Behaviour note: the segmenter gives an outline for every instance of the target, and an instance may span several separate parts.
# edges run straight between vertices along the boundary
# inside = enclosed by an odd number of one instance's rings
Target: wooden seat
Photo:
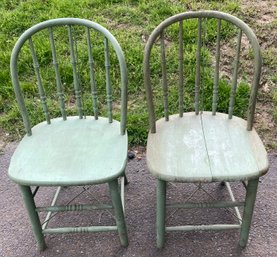
[[[86,117],[86,119],[80,119],[76,117],[68,117],[66,121],[60,118],[53,119],[50,127],[45,121],[32,128],[32,136],[25,136],[20,143],[15,152],[12,158],[9,173],[10,178],[16,182],[25,185],[51,186],[56,185],[60,186],[97,184],[107,182],[123,175],[125,170],[127,155],[127,134],[121,136],[118,132],[120,129],[120,123],[116,121],[109,123],[107,118],[100,118],[96,120],[92,117]],[[105,155],[105,161],[102,160]]]
[[[183,117],[179,117],[179,115],[171,115],[168,121],[161,119],[156,122],[156,133],[149,133],[147,148],[147,165],[150,172],[157,178],[168,181],[183,182],[205,182],[226,181],[247,180],[262,176],[268,169],[268,161],[266,151],[258,135],[254,129],[250,131],[245,130],[246,121],[238,117],[234,117],[230,120],[226,114],[218,113],[214,117],[210,111],[197,115],[192,112],[185,113]]]
[[[8,173],[10,178],[19,185],[37,243],[40,250],[44,250],[46,246],[44,234],[53,233],[99,232],[118,231],[121,246],[128,246],[128,239],[123,207],[125,172],[128,145],[126,128],[127,112],[127,69],[123,53],[119,44],[112,34],[99,24],[88,20],[72,18],[62,18],[45,21],[35,25],[27,30],[20,36],[13,49],[11,56],[11,76],[19,108],[25,128],[26,134],[19,144],[11,160]],[[98,210],[99,209],[113,209],[116,226],[85,226],[49,228],[48,224],[53,212]],[[108,183],[112,204],[102,203],[97,205],[87,204],[55,205],[62,186],[71,186],[92,185]],[[41,186],[58,186],[51,205],[45,206],[37,206],[35,196]],[[41,222],[38,212],[47,212],[45,221]],[[113,109],[113,101],[117,102],[117,110]],[[118,181],[121,180],[121,193],[120,195]],[[72,199],[77,197],[73,194]]]
[[[256,102],[262,64],[261,53],[257,38],[251,28],[241,20],[229,14],[216,11],[198,11],[181,13],[168,18],[159,24],[150,35],[145,47],[144,58],[144,80],[146,92],[149,116],[149,132],[147,144],[147,165],[149,170],[157,179],[157,247],[162,248],[165,242],[165,232],[180,231],[218,230],[239,228],[241,232],[239,244],[243,248],[247,244],[252,216],[256,197],[259,178],[268,171],[268,160],[265,148],[261,140],[253,127]],[[226,187],[230,195],[231,201],[217,202],[202,202],[166,203],[167,184],[169,182],[198,183],[198,190],[202,189],[202,183],[221,181]],[[166,208],[229,208],[234,206],[236,220],[234,224],[187,225],[166,227]],[[242,182],[246,189],[245,202],[236,200],[232,192],[229,182]],[[238,206],[244,206],[243,217],[239,211]],[[228,48],[228,56],[225,55]]]

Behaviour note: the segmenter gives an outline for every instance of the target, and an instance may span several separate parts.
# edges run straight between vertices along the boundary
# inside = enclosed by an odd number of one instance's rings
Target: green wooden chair
[[[148,107],[150,128],[147,145],[147,165],[151,174],[157,178],[157,247],[164,247],[165,232],[232,229],[241,229],[239,245],[244,248],[247,243],[257,190],[259,178],[268,171],[268,161],[267,154],[262,142],[253,127],[254,114],[262,63],[260,49],[256,36],[250,28],[241,20],[231,15],[215,11],[184,12],[169,18],[156,27],[150,36],[146,45],[144,55],[144,78]],[[166,226],[166,208],[226,208],[234,207],[238,220],[237,224],[227,224],[175,226]],[[230,201],[219,201],[195,203],[187,201],[183,203],[166,203],[166,188],[168,182],[199,183],[198,188],[202,189],[202,183],[219,182],[225,183],[231,197]],[[236,201],[232,192],[229,182],[241,181],[245,185],[246,193],[245,201]],[[236,98],[246,95],[247,120],[233,115],[244,111],[235,106]],[[227,50],[222,45],[234,46],[234,54],[228,53],[227,58],[222,57]],[[157,113],[164,112],[164,118],[156,120]],[[252,87],[245,85],[251,74]],[[244,206],[243,217],[239,212],[238,206]],[[249,75],[244,69],[248,64]],[[230,70],[231,76],[226,75],[226,70]],[[233,67],[226,67],[229,61]],[[244,56],[246,60],[246,65],[243,60]],[[243,78],[247,81],[243,84]],[[239,99],[241,105],[243,101]]]
[[[112,34],[106,29],[97,23],[83,19],[69,18],[61,18],[46,21],[33,26],[22,34],[16,43],[12,52],[10,65],[12,80],[17,100],[27,134],[23,138],[14,153],[11,160],[8,173],[10,178],[19,185],[40,251],[46,248],[44,234],[51,233],[62,233],[118,231],[121,245],[128,246],[128,239],[123,210],[123,205],[119,190],[118,179],[124,177],[127,158],[128,143],[126,129],[127,97],[127,73],[125,60],[119,44]],[[113,209],[116,221],[116,226],[102,226],[47,228],[48,222],[53,212],[92,210],[99,209]],[[60,206],[55,204],[60,189],[64,186],[84,186],[108,183],[111,196],[112,204],[86,205],[70,205]],[[37,207],[34,200],[38,188],[43,186],[57,186],[58,188],[51,206],[45,207]],[[32,126],[30,121],[43,112],[46,120]],[[42,211],[48,212],[46,220],[42,226],[38,213]],[[112,83],[114,96],[119,94],[116,104],[117,108],[113,110]],[[50,94],[50,88],[54,88],[55,93]],[[113,116],[120,118],[120,122],[115,120]],[[100,96],[101,88],[104,93]],[[34,99],[33,94],[38,94]]]

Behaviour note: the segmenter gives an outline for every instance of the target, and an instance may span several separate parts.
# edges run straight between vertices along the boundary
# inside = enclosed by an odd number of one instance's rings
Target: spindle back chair
[[[33,26],[24,32],[15,44],[11,57],[11,76],[17,100],[24,124],[26,134],[19,144],[12,157],[9,169],[9,177],[18,184],[21,190],[39,248],[42,251],[46,246],[43,234],[52,233],[97,232],[108,231],[118,231],[122,246],[128,246],[128,239],[123,210],[123,193],[121,200],[118,185],[118,178],[125,176],[128,143],[126,130],[127,100],[127,71],[124,56],[120,46],[115,38],[107,29],[96,23],[88,20],[73,18],[60,18],[46,21]],[[105,209],[114,209],[117,226],[102,226],[51,228],[46,228],[53,212]],[[99,184],[108,183],[110,189],[112,204],[55,206],[55,202],[62,186],[81,186]],[[37,207],[34,200],[35,194],[40,186],[59,186],[52,205],[47,207]],[[41,210],[49,213],[42,227],[38,214]],[[34,73],[30,68],[29,62],[33,63]],[[118,108],[113,108],[113,101],[117,103]],[[43,114],[46,121],[41,121]],[[36,186],[32,193],[31,186]],[[120,118],[120,122],[113,118]]]
[[[247,243],[259,178],[268,171],[268,161],[265,149],[253,126],[254,114],[262,64],[260,48],[254,32],[241,20],[229,14],[215,11],[198,11],[178,14],[167,19],[157,26],[151,34],[146,45],[144,55],[144,77],[149,115],[149,124],[150,128],[147,144],[147,165],[150,173],[157,178],[157,247],[163,247],[166,231],[215,230],[241,228],[240,244],[243,248]],[[189,183],[187,182],[199,183],[199,190],[202,183],[224,181],[231,196],[232,202],[166,204],[166,186],[168,181]],[[165,227],[166,208],[219,208],[234,207],[239,222],[235,224],[224,224],[193,226],[175,226]],[[245,202],[240,202],[235,200],[229,183],[234,181],[247,181]],[[237,117],[234,113],[243,117],[246,111],[242,108],[247,105],[247,120]],[[238,206],[244,205],[244,213],[241,219]],[[235,50],[229,52],[226,59],[226,48],[231,49],[233,44]],[[246,65],[252,71],[248,74],[245,69]],[[164,117],[156,121],[156,116],[161,116],[162,112]],[[247,85],[249,75],[251,79],[251,86]],[[246,100],[241,100],[241,96],[246,96]],[[236,107],[236,101],[241,104]]]

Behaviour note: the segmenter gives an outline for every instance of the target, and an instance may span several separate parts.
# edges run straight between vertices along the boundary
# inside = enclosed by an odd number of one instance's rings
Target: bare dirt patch
[[[273,80],[273,75],[276,71],[277,67],[277,63],[275,59],[277,55],[277,2],[274,0],[263,1],[253,0],[247,0],[245,1],[241,1],[241,13],[240,17],[252,28],[257,37],[261,47],[264,62],[263,65],[260,87],[257,104],[255,122],[255,126],[262,138],[265,144],[268,149],[275,149],[277,140],[276,123],[273,116],[273,111],[274,107],[272,101],[273,91],[276,90],[276,85]],[[232,39],[222,49],[223,58],[222,61],[223,65],[222,69],[222,73],[226,78],[230,79],[232,72],[232,67],[231,62],[236,50],[234,46],[236,43],[236,38]],[[242,52],[242,57],[247,60],[249,53],[249,43],[246,37],[243,37],[241,46]],[[251,78],[251,74],[253,74],[253,68],[251,62],[246,61],[241,68],[247,76],[246,79]],[[249,79],[248,83],[252,83]]]
[[[275,62],[267,59],[276,58],[277,50],[276,38],[277,36],[277,2],[274,0],[263,1],[251,0],[241,1],[241,8],[242,12],[248,20],[248,22],[255,32],[260,42],[261,47],[264,59],[263,71],[261,81],[261,89],[257,104],[256,127],[268,148],[275,148],[274,142],[277,142],[276,124],[273,117],[273,107],[272,100],[273,90],[276,90],[276,84],[272,80],[272,76],[276,70]],[[270,53],[267,57],[264,53]]]

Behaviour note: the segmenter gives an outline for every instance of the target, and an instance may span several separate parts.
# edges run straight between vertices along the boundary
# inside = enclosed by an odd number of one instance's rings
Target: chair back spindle
[[[47,123],[50,124],[50,117],[47,104],[46,99],[45,91],[42,83],[42,79],[40,73],[39,65],[34,47],[34,46],[31,36],[29,39],[29,44],[33,61],[33,64],[37,80],[38,85],[38,89],[43,109]]]
[[[253,72],[251,84],[247,113],[247,130],[251,130],[253,125],[254,113],[258,87],[261,71],[261,53],[257,38],[251,28],[241,20],[231,15],[216,11],[200,11],[196,12],[189,12],[178,14],[167,19],[160,24],[151,34],[145,47],[144,60],[144,77],[149,115],[149,121],[151,133],[156,133],[156,116],[153,95],[156,90],[153,90],[154,84],[150,84],[160,78],[162,81],[163,95],[164,115],[167,122],[170,118],[169,113],[177,112],[168,109],[176,106],[173,99],[169,93],[174,92],[178,92],[178,108],[179,116],[183,117],[183,111],[194,111],[196,115],[200,114],[204,111],[211,111],[211,115],[216,115],[216,112],[224,112],[231,119],[235,110],[236,95],[239,87],[240,78],[242,75],[239,68],[241,62],[240,58],[242,54],[241,47],[242,36],[245,35],[249,42],[250,47],[249,51],[253,50]],[[233,36],[235,30],[239,31],[234,57],[231,79],[226,74],[225,67],[229,72],[229,60],[233,60],[228,55],[228,61],[223,63],[225,51],[221,50],[221,45],[228,40],[229,46],[232,46],[229,35]],[[161,71],[154,69],[150,69],[150,59],[155,58],[152,49],[155,44],[159,44],[158,40],[160,40],[161,54]],[[189,69],[195,71],[194,76],[193,92],[191,86],[193,78],[189,77],[184,80],[184,76],[192,75],[185,71]],[[184,103],[184,99],[191,99],[194,92],[194,104],[190,103]],[[175,52],[178,56],[178,63],[172,56]],[[195,58],[191,58],[195,48]],[[195,41],[197,46],[191,46]],[[221,67],[221,63],[227,66]],[[175,91],[174,86],[179,88]],[[176,28],[179,28],[177,35]],[[230,98],[223,101],[226,97]],[[189,66],[184,68],[185,64]],[[194,68],[190,67],[195,64]],[[218,104],[219,99],[222,101]],[[157,93],[157,97],[161,96]]]
[[[77,106],[79,117],[81,120],[83,117],[83,111],[81,95],[81,91],[79,83],[79,78],[77,70],[77,62],[75,56],[74,46],[74,42],[72,30],[72,26],[70,24],[68,27],[68,33],[70,48],[70,53],[72,65],[73,75],[73,81],[76,99]]]
[[[160,37],[161,51],[162,75],[162,86],[163,90],[164,106],[165,120],[168,121],[169,119],[168,102],[168,88],[167,75],[166,62],[166,58],[165,45],[164,34],[162,30]]]
[[[202,46],[202,51],[200,51],[201,55],[200,54],[201,58],[200,63],[202,69],[200,75],[200,79],[202,75],[202,79],[200,85],[200,91],[201,95],[200,104],[200,113],[202,114],[204,110],[205,90],[205,67],[207,64],[205,49],[206,51],[207,47],[206,49],[207,26],[207,19],[205,18],[203,18],[201,26],[202,26],[202,37],[201,42],[202,40],[201,48]]]
[[[179,116],[182,117],[183,117],[184,108],[183,107],[184,103],[183,99],[184,95],[184,59],[183,40],[183,21],[180,21],[179,24]]]
[[[201,40],[202,34],[202,20],[200,17],[198,20],[198,32],[197,41],[196,60],[196,66],[195,85],[195,112],[197,116],[199,113],[199,104],[200,94],[200,90],[201,72],[200,74],[201,68],[201,44],[202,44]]]
[[[93,104],[94,116],[97,121],[98,117],[98,113],[97,100],[97,96],[96,83],[94,71],[94,62],[92,54],[92,46],[93,48],[91,41],[90,29],[88,27],[87,29],[87,39],[88,51],[89,59],[90,77],[91,91]]]
[[[57,105],[60,109],[59,113],[63,121],[66,121],[70,115],[77,115],[81,119],[86,118],[84,115],[84,108],[88,110],[87,106],[90,105],[95,121],[102,113],[106,113],[100,102],[102,95],[107,99],[107,122],[111,123],[113,120],[112,86],[115,87],[120,83],[120,90],[116,89],[115,92],[120,92],[120,96],[114,96],[119,98],[120,102],[120,134],[125,136],[127,117],[127,70],[124,56],[122,50],[114,36],[106,29],[97,23],[86,20],[73,18],[60,18],[47,21],[37,24],[24,32],[18,40],[13,50],[11,57],[11,75],[14,88],[27,135],[32,135],[31,124],[28,111],[36,107],[31,104],[26,108],[27,102],[32,103],[30,96],[24,94],[21,84],[25,77],[20,74],[19,64],[25,61],[28,57],[24,52],[22,62],[19,58],[22,48],[28,42],[35,73],[35,78],[45,118],[48,124],[51,124],[50,116],[57,117],[56,111],[52,108]],[[46,101],[46,87],[44,80],[47,81],[47,86],[52,86],[52,79],[56,87],[56,91],[57,99],[48,94],[48,101]],[[116,61],[119,65],[120,75],[116,72],[117,66]],[[51,65],[53,68],[53,76],[49,73]],[[87,61],[89,65],[82,65],[83,60]],[[33,78],[29,77],[27,83],[32,82]],[[71,102],[74,102],[76,108],[72,108]],[[114,52],[116,59],[111,62]],[[27,68],[23,74],[30,72]],[[38,43],[34,42],[31,40],[38,40]],[[51,112],[47,109],[51,106]],[[103,95],[101,90],[106,91]],[[48,92],[51,93],[50,87]],[[88,92],[84,91],[88,88]]]
[[[107,101],[107,104],[109,121],[111,124],[113,119],[112,108],[112,91],[111,86],[110,69],[110,56],[108,39],[105,37],[104,41],[105,49],[105,63],[106,81]]]
[[[99,233],[113,231],[117,231],[122,246],[128,247],[128,238],[124,214],[124,187],[127,183],[125,172],[127,162],[128,142],[128,136],[126,132],[127,106],[127,70],[124,56],[120,46],[114,36],[106,29],[99,24],[88,20],[75,18],[60,18],[49,20],[36,24],[24,32],[18,39],[12,51],[10,65],[12,82],[27,134],[20,141],[11,158],[8,173],[10,179],[18,185],[21,191],[37,245],[40,251],[44,251],[46,247],[45,234],[95,232]],[[87,226],[76,223],[74,227],[62,226],[48,228],[49,222],[57,212],[98,210],[96,209],[112,209],[115,225]],[[72,199],[65,205],[56,204],[62,187],[82,187],[101,185],[108,185],[111,198],[111,204],[100,203],[96,205],[81,203],[72,205],[67,205],[83,193],[77,193],[77,197],[74,191],[66,193]],[[46,203],[42,206],[37,206],[38,202],[34,198],[40,187],[58,187],[50,206]],[[114,86],[115,98],[118,104],[115,115],[117,118],[121,113],[120,120],[112,120],[112,85]],[[106,109],[108,97],[108,116]],[[48,213],[40,216],[40,212]],[[45,215],[45,221],[40,219]],[[47,122],[41,120],[45,117]],[[71,197],[68,193],[73,193]]]
[[[233,74],[231,91],[230,98],[228,114],[229,119],[231,119],[232,118],[235,101],[236,91],[237,87],[238,73],[240,56],[241,42],[242,35],[242,31],[240,29],[239,31],[237,43],[236,55],[234,63],[234,69]]]
[[[199,229],[210,230],[240,229],[240,238],[239,245],[244,248],[247,243],[256,196],[259,177],[264,175],[269,169],[269,165],[266,150],[260,138],[254,128],[252,130],[256,98],[261,70],[261,54],[257,38],[251,29],[241,20],[229,14],[216,11],[198,11],[178,14],[164,20],[155,28],[149,37],[145,47],[144,58],[144,78],[149,116],[150,130],[148,134],[146,151],[147,169],[156,179],[156,233],[157,247],[161,249],[165,244],[166,232],[175,231],[198,231]],[[233,206],[237,219],[235,224],[183,225],[168,226],[166,216],[168,208],[174,208],[191,209],[191,206],[205,208],[215,207],[224,208]],[[224,181],[231,197],[231,202],[220,202],[212,195],[214,202],[206,202],[206,198],[190,204],[186,203],[197,190],[204,190],[210,198],[211,194],[201,186],[204,184]],[[198,188],[186,199],[185,203],[172,204],[167,201],[167,187],[169,183],[191,183],[198,184]],[[229,183],[247,181],[245,201],[241,202],[236,202]],[[240,214],[238,206],[244,206],[243,215]],[[244,119],[248,103],[247,121]],[[159,47],[162,48],[160,59]]]
[[[215,67],[215,72],[213,90],[213,97],[212,110],[212,114],[214,115],[216,114],[218,97],[219,78],[219,70],[220,56],[220,52],[221,30],[221,19],[218,19],[217,24],[217,32],[216,49],[216,53],[215,62],[216,60]]]
[[[59,69],[59,65],[57,60],[57,56],[56,49],[54,41],[53,28],[51,27],[49,27],[49,36],[52,53],[53,65],[55,70],[56,80],[57,90],[57,94],[59,99],[61,112],[63,119],[66,120],[66,114],[64,98],[64,93],[62,87],[61,79]]]

